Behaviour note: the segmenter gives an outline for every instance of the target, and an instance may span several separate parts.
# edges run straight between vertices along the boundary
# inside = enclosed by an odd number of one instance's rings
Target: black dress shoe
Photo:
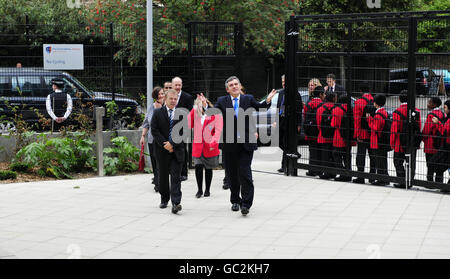
[[[233,204],[232,205],[231,210],[234,211],[238,211],[240,206],[238,205],[240,204],[235,203]]]
[[[163,202],[158,206],[162,209],[167,208],[167,202],[165,203]]]
[[[210,196],[210,192],[209,191],[205,191],[204,196],[205,197],[209,197]]]
[[[392,185],[396,188],[406,188],[406,184],[405,184],[396,183]]]
[[[307,174],[305,175],[310,176],[316,176],[318,175],[312,172],[309,171],[305,173]]]
[[[381,181],[376,181],[370,184],[373,184],[371,185],[382,186],[386,186],[391,184],[389,182]]]
[[[318,176],[320,177],[318,178],[323,179],[329,179],[333,178],[333,176],[328,174],[323,174]]]
[[[365,179],[361,178],[355,178],[357,179],[353,179],[352,183],[353,181],[353,183],[364,184],[365,183]]]
[[[198,191],[195,196],[197,197],[195,198],[200,198],[203,194],[203,192],[199,191]]]
[[[181,176],[180,179],[181,181],[185,181],[189,178],[186,176]]]
[[[283,168],[281,168],[277,170],[278,172],[283,173],[285,172],[285,169]]]
[[[229,184],[225,183],[224,182],[223,189],[226,190],[230,188]]]
[[[336,181],[348,182],[351,181],[351,177],[339,176],[335,178],[335,182]]]
[[[241,209],[241,213],[244,217],[245,216],[249,213],[249,209],[247,207],[243,206]]]
[[[172,213],[174,214],[178,214],[176,213],[182,210],[182,208],[181,204],[177,204],[179,205],[173,205],[172,208]]]

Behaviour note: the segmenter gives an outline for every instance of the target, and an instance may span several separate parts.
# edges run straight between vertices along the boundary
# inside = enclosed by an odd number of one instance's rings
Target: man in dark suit
[[[331,73],[327,75],[327,80],[326,80],[328,85],[324,87],[325,91],[325,93],[331,92],[336,94],[338,98],[343,95],[347,95],[347,93],[344,88],[344,87],[338,84],[336,84],[336,76],[333,74]]]
[[[183,141],[174,140],[171,136],[175,137],[175,133],[172,133],[172,128],[179,122],[184,119],[178,119],[179,111],[175,108],[177,101],[177,91],[170,89],[166,92],[166,102],[164,106],[155,110],[151,122],[151,132],[154,138],[155,150],[155,155],[158,161],[159,167],[159,190],[161,197],[161,201],[160,208],[166,208],[170,199],[172,202],[172,213],[175,214],[182,209],[181,204],[181,182],[180,177],[182,164],[185,159],[185,153]],[[169,187],[169,173],[170,175],[170,190]]]
[[[230,200],[232,204],[232,211],[238,211],[241,206],[241,212],[244,216],[248,214],[253,202],[254,192],[254,188],[251,169],[251,164],[253,156],[253,152],[257,149],[256,136],[256,127],[252,117],[252,111],[245,111],[250,108],[256,109],[269,107],[272,99],[277,92],[276,90],[272,90],[264,103],[257,102],[252,95],[241,95],[241,83],[237,77],[231,76],[225,81],[225,88],[229,95],[218,98],[215,108],[220,110],[223,116],[224,125],[222,149],[226,157],[226,172],[229,176],[231,184],[230,190],[231,194]]]
[[[281,79],[282,83],[282,89],[278,89],[278,94],[277,107],[279,115],[279,123],[273,123],[278,126],[279,132],[279,146],[283,151],[281,168],[277,171],[281,173],[286,171],[286,166],[287,158],[286,154],[287,140],[287,122],[285,110],[286,110],[285,101],[286,101],[285,90],[285,75],[282,75]],[[299,94],[296,99],[296,108],[297,128],[297,132],[300,133],[302,115],[303,103]]]
[[[188,110],[189,113],[192,110],[194,101],[193,97],[188,93],[182,90],[183,82],[182,84],[182,79],[179,77],[173,77],[171,86],[177,93],[177,99],[176,108],[184,108]],[[186,143],[184,143],[185,155],[185,160],[182,165],[181,177],[181,181],[183,181],[187,180],[188,174],[188,162],[189,158],[187,152],[187,147]]]

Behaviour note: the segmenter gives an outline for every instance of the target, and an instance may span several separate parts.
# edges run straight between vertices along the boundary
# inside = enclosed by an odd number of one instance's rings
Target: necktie
[[[172,137],[171,134],[173,126],[173,116],[172,118],[173,109],[169,109],[169,137],[168,135],[169,141],[172,141]]]
[[[234,100],[234,106],[235,116],[238,117],[238,112],[239,108],[238,99],[236,96],[233,100]]]

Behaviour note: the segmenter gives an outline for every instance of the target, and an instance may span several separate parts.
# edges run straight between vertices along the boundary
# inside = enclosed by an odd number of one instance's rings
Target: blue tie
[[[238,117],[238,112],[239,108],[238,99],[236,96],[233,100],[234,100],[234,106],[235,116]]]
[[[173,125],[173,121],[172,116],[173,110],[171,109],[169,109],[169,134],[168,139],[169,137],[169,141],[172,141],[172,137],[171,134]]]

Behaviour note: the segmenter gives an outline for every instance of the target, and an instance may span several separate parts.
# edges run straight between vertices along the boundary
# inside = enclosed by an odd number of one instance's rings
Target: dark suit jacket
[[[237,143],[237,119],[234,115],[234,109],[232,100],[229,94],[218,98],[215,108],[219,109],[221,111],[223,118],[223,131],[222,135],[223,143],[221,146],[223,151],[227,152],[240,151],[239,144],[242,144],[244,148],[248,151],[253,151],[257,149],[257,146],[254,134],[256,131],[256,124],[252,116],[245,115],[245,130],[244,135],[240,135],[240,137],[244,137],[244,143]],[[266,102],[260,103],[256,101],[252,95],[240,95],[239,108],[241,108],[245,111],[249,108],[259,109],[260,108],[266,108],[270,107],[270,102],[268,105]],[[230,142],[227,141],[227,114],[226,116],[227,109],[231,109],[229,113],[233,113],[234,125],[233,136],[233,140]]]
[[[192,110],[194,102],[194,99],[191,94],[188,93],[184,91],[181,91],[181,95],[177,105],[176,104],[176,108],[184,108],[188,110],[188,113]]]
[[[346,95],[347,93],[344,87],[338,84],[335,84],[335,88],[334,92],[337,96],[338,98],[343,95]]]
[[[166,105],[162,107],[155,110],[152,117],[151,124],[151,132],[154,138],[154,143],[157,150],[156,154],[158,154],[161,156],[167,156],[170,154],[164,147],[164,142],[169,141],[169,133],[170,123]],[[174,152],[178,162],[184,162],[184,143],[175,143],[172,141],[170,141],[174,149]],[[173,127],[179,122],[184,120],[182,118],[177,120],[176,115],[174,116]],[[175,110],[175,114],[177,115],[177,110]]]
[[[277,123],[277,127],[280,129],[279,132],[279,144],[282,149],[285,147],[287,139],[285,138],[286,134],[287,126],[287,121],[285,113],[282,113],[279,117],[279,123]],[[302,117],[303,103],[300,95],[297,95],[295,109],[296,107],[296,114],[297,126],[301,126]],[[286,111],[286,101],[285,90],[283,89],[279,89],[278,91],[279,96],[278,97],[277,104],[277,108],[281,110],[282,100],[284,96],[284,99],[285,97],[283,110]]]

